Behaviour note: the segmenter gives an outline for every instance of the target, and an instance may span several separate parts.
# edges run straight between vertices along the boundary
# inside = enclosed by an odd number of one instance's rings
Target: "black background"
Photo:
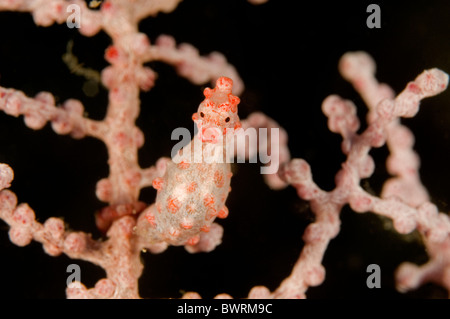
[[[263,111],[281,124],[289,133],[289,146],[293,157],[304,158],[310,163],[315,181],[325,190],[334,188],[334,176],[345,158],[340,151],[340,137],[330,132],[320,108],[322,100],[330,94],[338,94],[354,102],[363,121],[366,111],[361,99],[339,75],[337,69],[338,60],[346,51],[365,50],[376,59],[378,80],[389,84],[398,92],[425,69],[435,67],[450,72],[450,1],[374,1],[304,2],[273,0],[261,6],[253,6],[243,0],[184,0],[172,14],[160,14],[142,21],[140,28],[153,42],[159,34],[172,34],[178,41],[191,43],[204,54],[219,50],[235,66],[246,84],[239,110],[242,119],[255,110]],[[180,297],[183,291],[196,291],[208,299],[224,291],[238,298],[244,298],[253,285],[265,285],[272,290],[288,275],[301,250],[303,229],[314,219],[307,202],[298,198],[293,188],[273,192],[263,183],[258,164],[235,164],[232,191],[227,202],[231,215],[221,222],[225,229],[223,243],[213,253],[190,255],[181,247],[172,247],[160,255],[143,254],[144,272],[140,280],[140,294],[146,298]],[[0,162],[10,164],[16,173],[11,189],[17,193],[20,202],[28,202],[41,222],[52,216],[63,217],[72,229],[90,232],[97,238],[101,235],[95,228],[93,213],[104,205],[95,198],[95,183],[108,174],[106,150],[102,142],[89,138],[78,140],[56,135],[48,124],[43,130],[34,131],[24,126],[22,117],[15,119],[0,112]],[[43,90],[54,94],[58,104],[69,98],[80,98],[91,118],[102,119],[106,111],[107,93],[103,88],[96,97],[88,97],[81,92],[85,79],[71,74],[61,58],[70,39],[74,40],[74,53],[85,66],[101,71],[107,64],[102,57],[111,40],[103,33],[87,38],[61,24],[47,28],[35,27],[30,14],[0,12],[0,86],[16,88],[32,96]],[[416,235],[400,236],[391,230],[388,222],[372,214],[356,214],[346,206],[342,213],[342,231],[330,244],[323,261],[327,272],[324,284],[307,290],[308,298],[446,298],[448,293],[436,285],[428,284],[413,292],[401,294],[395,290],[393,272],[402,261],[410,261],[421,264],[428,258]],[[6,223],[0,222],[0,298],[64,298],[68,264],[80,264],[82,282],[91,288],[104,274],[103,270],[87,262],[47,256],[37,242],[20,249],[9,242]],[[202,89],[179,77],[171,66],[153,62],[148,64],[160,75],[151,92],[141,94],[142,110],[137,124],[145,133],[146,143],[140,151],[140,164],[145,168],[162,156],[168,156],[175,141],[170,141],[170,134],[175,127],[193,128],[191,117],[202,97]],[[426,100],[416,118],[402,121],[416,134],[416,148],[422,159],[421,173],[423,182],[441,211],[449,212],[450,158],[450,91]],[[388,176],[384,168],[387,149],[383,147],[371,151],[377,165],[374,175],[362,184],[379,194],[383,182]],[[380,265],[382,273],[382,289],[366,288],[366,266],[373,263]],[[366,8],[371,2],[381,6],[381,29],[368,29]],[[140,199],[152,203],[156,193],[151,189],[144,189]]]

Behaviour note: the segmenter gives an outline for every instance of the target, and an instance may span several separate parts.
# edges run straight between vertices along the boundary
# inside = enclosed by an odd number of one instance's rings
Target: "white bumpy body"
[[[205,99],[200,105],[197,112],[192,116],[198,127],[199,132],[189,144],[183,148],[173,160],[168,162],[164,176],[154,179],[153,186],[158,190],[155,204],[150,206],[143,214],[151,226],[138,230],[146,236],[150,236],[150,240],[157,242],[164,241],[172,245],[195,245],[200,239],[201,232],[208,232],[213,222],[216,217],[223,218],[227,217],[228,211],[225,202],[230,191],[231,172],[226,153],[226,135],[228,139],[233,134],[227,134],[241,127],[237,112],[237,105],[240,99],[231,94],[232,80],[222,77],[217,80],[215,89],[204,89]]]

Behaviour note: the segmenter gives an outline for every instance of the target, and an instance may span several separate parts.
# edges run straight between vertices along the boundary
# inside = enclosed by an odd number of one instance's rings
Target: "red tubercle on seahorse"
[[[215,199],[213,195],[210,193],[209,193],[205,195],[203,199],[203,203],[205,207],[213,207],[215,203]]]
[[[222,171],[218,170],[217,169],[214,173],[214,182],[216,187],[220,188],[224,186],[224,177]]]
[[[181,204],[179,200],[175,197],[171,196],[169,196],[167,200],[167,205],[166,207],[169,212],[173,214],[175,214],[180,208]]]

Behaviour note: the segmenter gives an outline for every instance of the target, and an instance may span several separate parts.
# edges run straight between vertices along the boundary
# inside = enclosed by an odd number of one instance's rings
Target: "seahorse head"
[[[232,95],[232,90],[233,82],[230,78],[224,77],[220,77],[216,82],[216,86],[214,89],[206,88],[204,91],[205,99],[199,106],[197,112],[193,114],[192,118],[197,125],[199,130],[199,136],[203,142],[216,143],[224,136],[229,132],[239,129],[241,126],[237,112],[237,106],[241,100],[236,96]]]

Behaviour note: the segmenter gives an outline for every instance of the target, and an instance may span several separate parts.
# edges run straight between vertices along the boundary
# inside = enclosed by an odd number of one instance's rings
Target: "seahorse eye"
[[[230,121],[230,117],[227,117],[225,120],[225,122],[229,122]]]
[[[202,112],[200,112],[200,116],[203,117],[204,117],[204,113]]]

